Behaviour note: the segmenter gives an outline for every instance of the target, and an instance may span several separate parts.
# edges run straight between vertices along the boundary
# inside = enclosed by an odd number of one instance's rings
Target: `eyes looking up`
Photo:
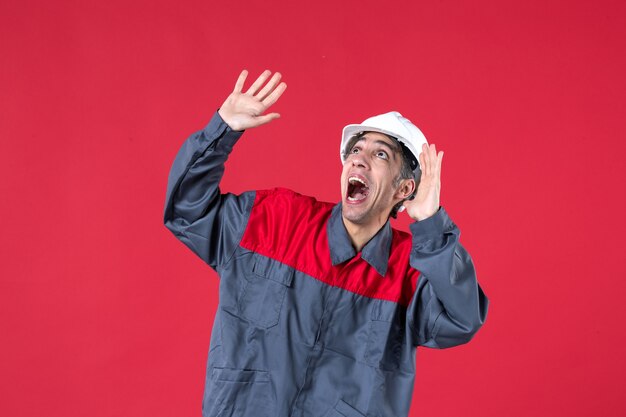
[[[384,150],[380,149],[375,152],[375,156],[383,160],[389,160],[389,154]],[[362,151],[361,147],[357,144],[350,150],[350,155],[354,155],[358,154]]]

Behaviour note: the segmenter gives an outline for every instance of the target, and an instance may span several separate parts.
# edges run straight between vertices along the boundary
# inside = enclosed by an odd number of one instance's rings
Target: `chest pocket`
[[[263,256],[255,255],[252,271],[246,272],[244,286],[238,302],[238,310],[241,317],[259,327],[269,328],[278,324],[283,303],[287,289],[291,286],[294,274],[294,270],[286,265]]]
[[[388,370],[394,370],[398,369],[400,363],[404,338],[404,324],[405,314],[402,309],[395,305],[391,305],[384,301],[380,300],[376,300],[371,312],[369,326],[369,331],[368,340],[365,352],[365,361],[368,365]]]

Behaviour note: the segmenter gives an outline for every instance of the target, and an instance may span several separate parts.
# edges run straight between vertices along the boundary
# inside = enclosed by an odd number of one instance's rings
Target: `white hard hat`
[[[351,137],[358,133],[367,131],[378,132],[394,137],[409,150],[414,158],[412,162],[412,167],[415,172],[419,163],[419,157],[423,143],[428,143],[422,132],[412,123],[398,112],[394,111],[371,117],[367,119],[360,124],[351,124],[344,127],[340,151],[341,162],[345,162],[344,155],[344,149]]]

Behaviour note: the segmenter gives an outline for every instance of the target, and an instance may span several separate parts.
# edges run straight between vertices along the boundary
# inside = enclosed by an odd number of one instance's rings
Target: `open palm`
[[[403,205],[406,209],[407,214],[413,219],[418,221],[429,217],[436,213],[439,208],[440,203],[441,175],[441,168],[443,155],[443,151],[437,152],[434,144],[423,144],[419,159],[422,172],[420,181],[414,199],[405,201]]]
[[[235,131],[240,131],[265,124],[279,117],[279,113],[272,113],[264,114],[268,108],[275,103],[285,90],[287,86],[284,82],[280,82],[281,74],[277,72],[270,78],[266,85],[265,83],[271,75],[271,71],[267,70],[263,72],[244,94],[243,90],[244,84],[248,74],[248,70],[243,70],[239,76],[233,92],[227,98],[218,111],[223,120]]]

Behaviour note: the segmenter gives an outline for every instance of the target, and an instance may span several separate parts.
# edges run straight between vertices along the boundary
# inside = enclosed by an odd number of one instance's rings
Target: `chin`
[[[356,210],[348,205],[344,204],[342,206],[342,216],[347,220],[355,224],[365,224],[369,217],[369,212],[366,210]]]

